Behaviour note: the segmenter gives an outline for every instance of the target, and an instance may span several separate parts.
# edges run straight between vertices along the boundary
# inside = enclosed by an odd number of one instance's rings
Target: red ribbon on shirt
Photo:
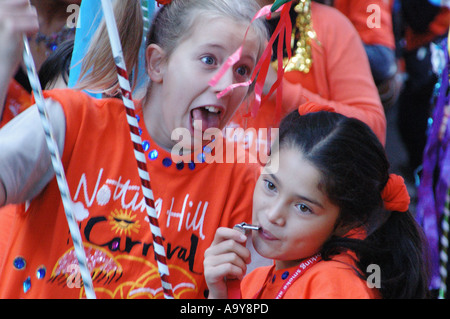
[[[276,295],[275,299],[282,299],[288,290],[296,280],[297,280],[309,269],[321,260],[321,256],[320,253],[313,256],[302,262],[294,273],[288,278],[283,286]],[[275,266],[273,267],[267,276],[265,282],[263,286],[255,295],[253,299],[260,299],[260,296],[266,285],[271,276]]]

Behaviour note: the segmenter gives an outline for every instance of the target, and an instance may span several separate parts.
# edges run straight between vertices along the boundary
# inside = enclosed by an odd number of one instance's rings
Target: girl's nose
[[[285,217],[285,213],[286,209],[283,204],[283,203],[279,201],[276,201],[272,203],[267,207],[266,214],[267,220],[273,224],[280,226],[284,226],[286,221]]]
[[[232,86],[234,82],[233,68],[229,68],[224,74],[223,73],[217,83],[213,87],[214,90],[216,95],[218,95],[218,99],[224,96],[229,95],[233,90]]]

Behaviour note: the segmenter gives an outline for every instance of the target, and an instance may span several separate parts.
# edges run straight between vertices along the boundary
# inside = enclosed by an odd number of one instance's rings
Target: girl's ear
[[[153,82],[162,82],[165,62],[165,53],[163,49],[159,46],[155,44],[152,44],[147,47],[146,51],[147,71],[150,78]]]

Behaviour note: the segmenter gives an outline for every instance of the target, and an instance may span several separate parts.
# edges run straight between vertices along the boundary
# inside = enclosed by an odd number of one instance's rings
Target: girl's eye
[[[303,204],[300,204],[296,205],[296,207],[301,213],[306,214],[312,214],[312,210],[306,205],[302,203]]]
[[[201,60],[204,63],[208,65],[215,65],[216,61],[215,61],[214,57],[210,56],[204,56],[206,57],[202,57]]]
[[[265,187],[270,191],[274,191],[276,190],[276,186],[271,182],[267,180],[265,180],[264,183],[265,183]]]
[[[247,77],[245,76],[249,75],[250,71],[248,67],[246,66],[241,66],[237,68],[236,71],[237,74],[242,77]]]

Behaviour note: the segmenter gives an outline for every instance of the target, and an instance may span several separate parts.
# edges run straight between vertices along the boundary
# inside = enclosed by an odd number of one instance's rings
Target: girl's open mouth
[[[191,111],[192,124],[193,130],[199,130],[203,131],[203,132],[209,128],[219,128],[220,123],[223,113],[224,113],[222,108],[217,106],[210,105],[201,107],[196,108]]]

